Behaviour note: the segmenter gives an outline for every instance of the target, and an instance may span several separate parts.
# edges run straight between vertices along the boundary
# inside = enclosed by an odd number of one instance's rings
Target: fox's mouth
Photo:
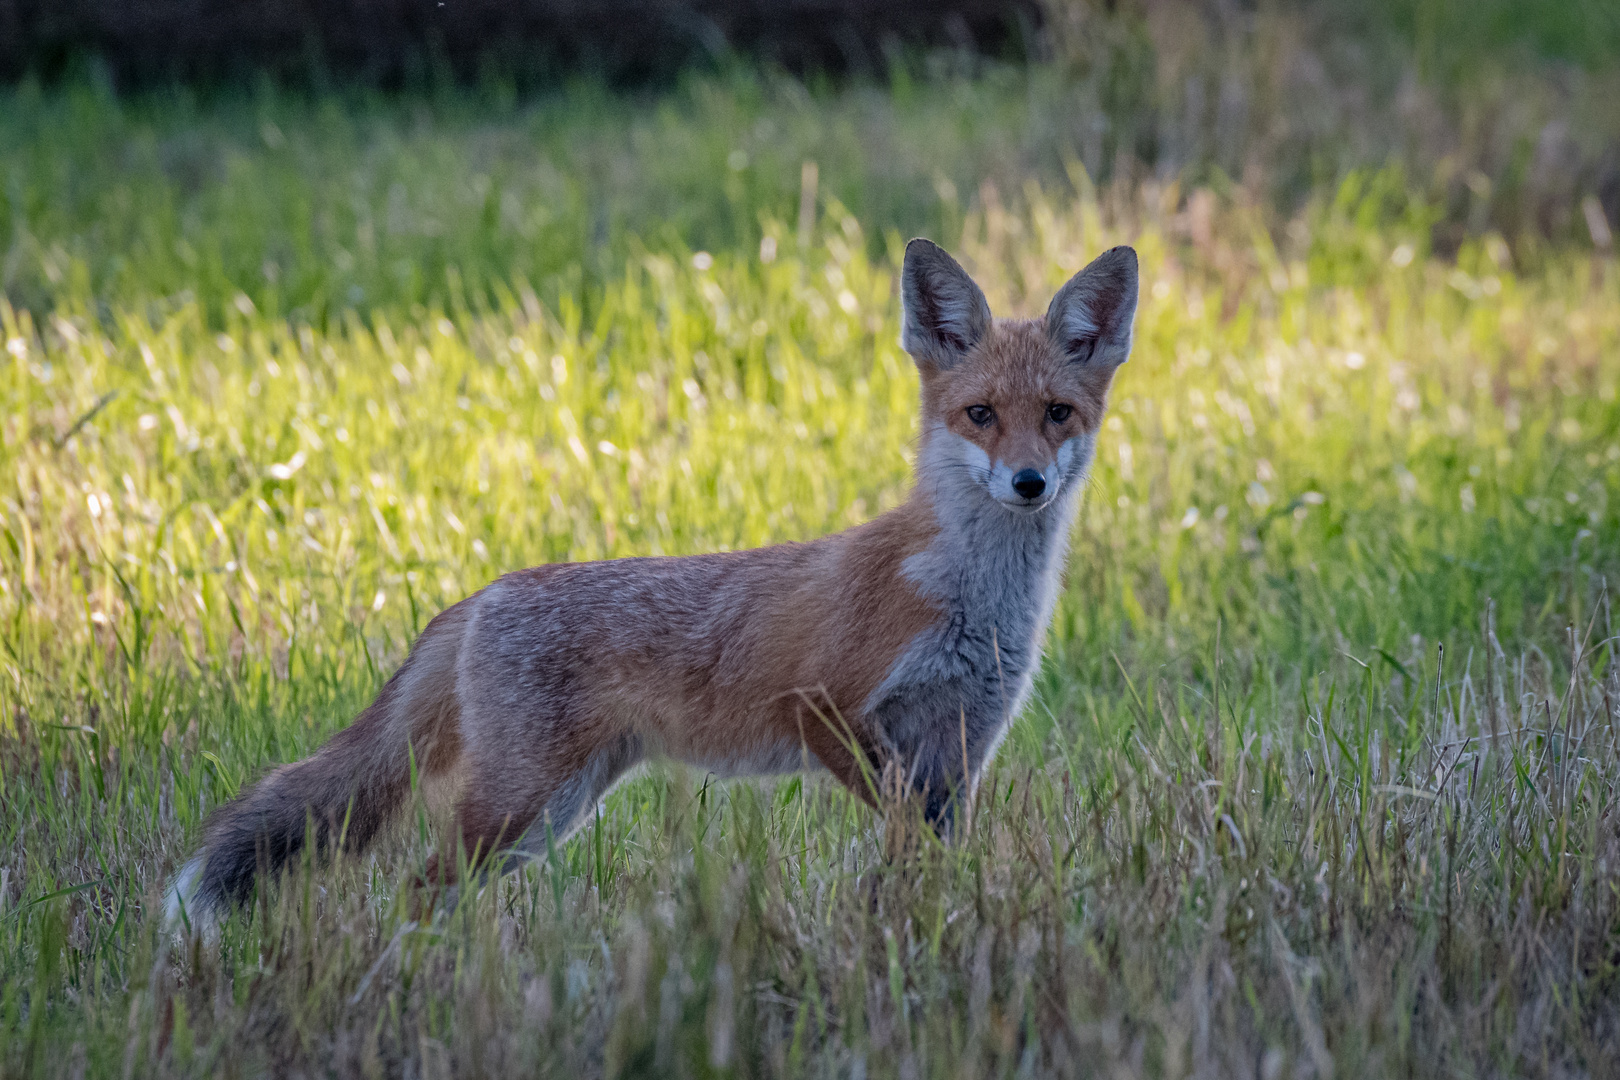
[[[1062,484],[1050,486],[1042,495],[1032,498],[1015,497],[1008,498],[992,494],[992,498],[1001,506],[1011,511],[1026,514],[1034,514],[1045,510],[1056,501],[1062,486]]]

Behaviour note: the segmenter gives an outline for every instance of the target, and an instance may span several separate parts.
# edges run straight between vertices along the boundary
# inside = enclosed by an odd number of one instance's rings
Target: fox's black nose
[[[1018,472],[1012,479],[1012,487],[1019,496],[1026,499],[1033,499],[1038,497],[1044,492],[1046,485],[1044,478],[1040,472],[1033,469],[1027,468]]]

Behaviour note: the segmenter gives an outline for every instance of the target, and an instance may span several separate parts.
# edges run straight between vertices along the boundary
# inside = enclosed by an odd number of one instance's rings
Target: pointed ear
[[[958,364],[982,339],[990,327],[990,312],[984,294],[955,260],[933,242],[921,238],[909,241],[905,252],[901,286],[903,313],[901,345],[920,364],[928,364],[943,370]]]
[[[1047,334],[1071,362],[1115,368],[1128,358],[1132,342],[1132,326],[1138,298],[1138,265],[1136,253],[1129,246],[1120,246],[1107,251],[1078,273],[1058,291],[1051,303],[1046,318]]]

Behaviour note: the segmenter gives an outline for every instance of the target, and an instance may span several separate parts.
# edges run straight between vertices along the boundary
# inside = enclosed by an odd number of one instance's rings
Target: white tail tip
[[[165,926],[172,930],[184,930],[188,923],[194,933],[198,928],[199,920],[207,917],[211,906],[199,896],[201,877],[204,866],[206,851],[201,849],[184,864],[165,895],[164,916]]]

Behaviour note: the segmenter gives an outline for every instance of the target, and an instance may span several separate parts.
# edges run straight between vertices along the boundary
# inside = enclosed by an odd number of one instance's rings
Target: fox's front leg
[[[800,737],[806,749],[841,782],[875,810],[883,811],[904,803],[921,810],[925,821],[944,839],[951,837],[960,806],[966,802],[986,756],[984,743],[965,722],[947,731],[944,726],[928,730],[924,736],[896,746],[878,719],[868,715],[851,726],[833,709],[812,709],[806,706],[798,714]]]
[[[934,767],[921,770],[912,786],[921,802],[925,821],[932,827],[942,840],[951,840],[956,834],[957,819],[967,806],[973,786],[973,778],[959,762],[953,764],[938,763]]]
[[[972,740],[931,734],[916,745],[898,750],[886,771],[885,795],[893,800],[910,802],[920,810],[924,820],[942,840],[950,840],[956,833],[956,821],[968,804],[983,764],[983,755],[973,755]]]

